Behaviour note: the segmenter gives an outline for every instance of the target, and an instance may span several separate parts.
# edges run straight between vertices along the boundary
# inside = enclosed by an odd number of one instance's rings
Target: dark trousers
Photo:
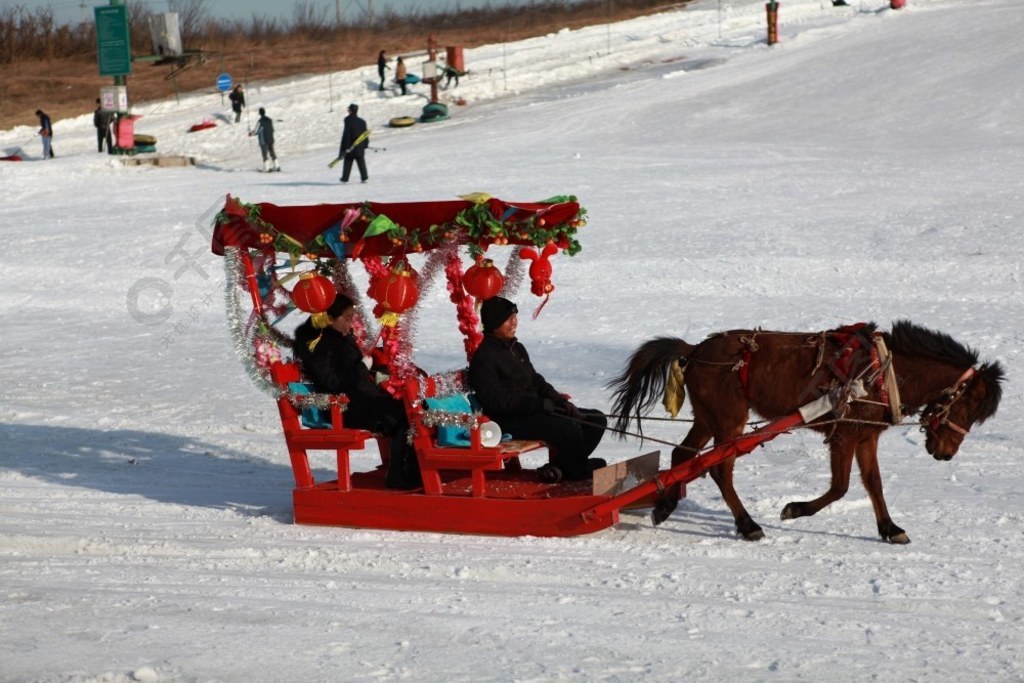
[[[261,149],[262,159],[266,162],[268,158],[276,160],[276,155],[274,149],[273,143],[261,145]]]
[[[418,487],[421,482],[418,463],[414,450],[408,442],[409,425],[403,402],[387,397],[363,397],[349,403],[344,415],[344,426],[368,430],[389,437],[389,459],[386,477],[386,485],[390,488],[405,489]]]
[[[103,152],[105,142],[109,153],[112,149],[112,136],[109,127],[105,129],[101,128],[97,128],[97,134],[98,152]]]
[[[350,176],[353,160],[357,164],[360,174],[361,180],[365,182],[368,178],[368,175],[363,152],[361,151],[349,153],[344,154],[343,169],[341,180],[343,182],[347,182]]]
[[[590,470],[587,460],[602,439],[608,419],[601,411],[591,409],[579,408],[579,421],[564,415],[537,413],[525,416],[506,416],[498,422],[503,431],[518,440],[542,440],[549,446],[552,463],[561,469],[566,479],[581,479],[589,476]]]

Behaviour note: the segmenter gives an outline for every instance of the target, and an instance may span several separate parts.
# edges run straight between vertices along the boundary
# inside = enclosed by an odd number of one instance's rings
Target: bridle
[[[969,428],[964,428],[949,419],[949,414],[954,404],[965,392],[968,385],[976,373],[975,369],[972,367],[967,369],[953,385],[942,390],[938,398],[923,411],[920,419],[921,431],[937,436],[938,429],[943,425],[965,437],[969,432]]]

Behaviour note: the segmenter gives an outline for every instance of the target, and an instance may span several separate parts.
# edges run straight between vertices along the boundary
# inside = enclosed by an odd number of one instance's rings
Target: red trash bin
[[[119,116],[115,126],[115,139],[117,147],[123,149],[133,149],[135,145],[134,142],[134,120],[141,117],[132,115],[126,116]]]
[[[446,53],[447,63],[449,67],[461,73],[465,72],[463,51],[463,47],[459,46],[450,46],[446,48]]]

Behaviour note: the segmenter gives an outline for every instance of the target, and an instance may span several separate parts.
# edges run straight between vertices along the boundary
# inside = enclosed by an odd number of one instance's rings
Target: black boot
[[[419,488],[423,485],[415,454],[403,438],[392,438],[389,463],[384,485],[389,489],[402,490],[410,490]]]

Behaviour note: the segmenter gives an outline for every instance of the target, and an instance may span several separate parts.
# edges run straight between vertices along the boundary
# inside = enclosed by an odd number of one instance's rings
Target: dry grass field
[[[622,20],[684,4],[662,0],[604,0],[580,5],[562,5],[557,9],[496,9],[408,18],[390,17],[372,28],[344,27],[316,32],[295,30],[283,35],[254,40],[241,30],[233,37],[215,39],[215,44],[185,40],[185,50],[203,50],[204,60],[194,59],[172,79],[168,77],[175,67],[138,60],[139,50],[128,82],[130,100],[138,104],[200,89],[214,90],[218,73],[229,72],[236,82],[262,82],[299,75],[325,73],[375,63],[378,51],[385,48],[390,56],[426,49],[428,37],[433,34],[438,46],[457,45],[467,48],[522,39],[566,28],[572,29]],[[42,108],[55,120],[92,112],[101,86],[113,84],[112,78],[99,76],[95,52],[74,57],[46,59],[23,59],[0,65],[0,129],[38,124],[33,111]]]

